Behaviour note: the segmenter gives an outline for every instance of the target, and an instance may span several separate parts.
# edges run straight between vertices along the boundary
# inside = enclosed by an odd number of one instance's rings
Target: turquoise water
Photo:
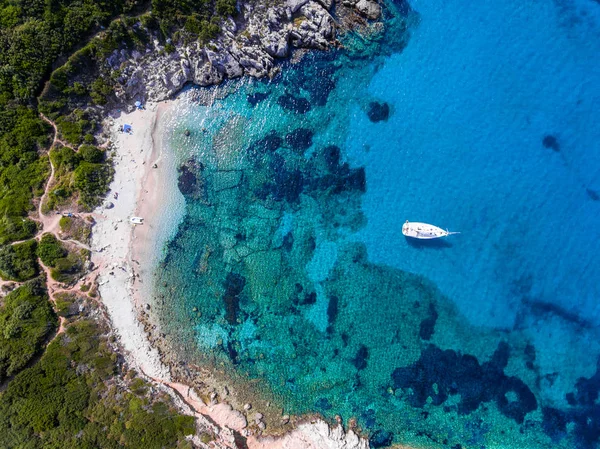
[[[600,268],[596,261],[600,248],[600,126],[597,119],[600,103],[600,4],[592,0],[516,2],[438,2],[414,0],[409,11],[404,2],[387,5],[388,27],[383,35],[343,37],[347,50],[309,55],[300,64],[284,66],[282,75],[273,81],[243,81],[204,91],[190,90],[182,95],[168,141],[184,165],[178,184],[186,200],[186,213],[174,238],[168,243],[155,282],[163,328],[197,363],[225,362],[240,373],[262,379],[288,413],[318,412],[327,417],[355,418],[377,448],[398,442],[421,447],[476,448],[595,448],[600,438],[599,371]],[[406,240],[399,230],[405,219],[428,222],[462,232],[441,242],[420,244]]]

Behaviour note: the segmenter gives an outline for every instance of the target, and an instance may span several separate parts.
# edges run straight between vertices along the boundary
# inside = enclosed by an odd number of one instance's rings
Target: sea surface
[[[595,0],[466,1],[400,0],[385,5],[386,29],[340,36],[344,49],[307,55],[298,63],[283,63],[281,75],[270,81],[238,80],[212,89],[189,89],[180,95],[165,137],[179,168],[179,189],[185,199],[185,213],[164,213],[176,232],[165,246],[153,280],[162,329],[198,364],[223,364],[250,379],[259,379],[278,399],[286,414],[317,412],[328,418],[355,418],[376,448],[398,443],[426,448],[595,448],[600,442],[600,3]],[[461,233],[429,244],[405,239],[400,230],[405,220],[429,222]]]

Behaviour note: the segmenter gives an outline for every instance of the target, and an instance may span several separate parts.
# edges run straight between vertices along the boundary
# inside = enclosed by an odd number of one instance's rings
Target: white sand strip
[[[101,208],[97,210],[99,217],[93,230],[92,243],[94,251],[91,260],[100,268],[99,289],[102,300],[108,310],[115,330],[120,337],[121,343],[127,352],[128,362],[148,375],[165,380],[169,380],[169,373],[167,368],[160,363],[158,351],[150,345],[137,318],[137,313],[134,306],[133,281],[134,266],[131,259],[131,247],[133,226],[129,220],[136,210],[136,205],[143,187],[142,182],[152,168],[153,148],[153,132],[157,119],[157,115],[168,107],[168,103],[161,103],[160,107],[156,105],[148,105],[146,110],[137,110],[128,114],[123,114],[109,125],[116,153],[114,160],[115,175],[107,201],[113,202],[114,207],[109,209]],[[133,131],[130,135],[119,131],[119,125],[130,124]]]

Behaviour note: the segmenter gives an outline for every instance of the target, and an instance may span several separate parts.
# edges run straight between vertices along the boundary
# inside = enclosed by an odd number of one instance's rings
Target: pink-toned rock
[[[249,449],[369,449],[369,445],[367,440],[359,437],[351,430],[345,432],[342,426],[337,426],[330,428],[328,424],[320,419],[313,422],[300,424],[297,428],[286,434],[280,437],[268,437],[252,436],[248,438],[247,445]]]
[[[219,404],[205,406],[198,411],[201,413],[207,415],[219,426],[224,428],[224,426],[236,431],[240,431],[247,426],[247,421],[244,415],[240,412],[233,409],[228,403],[217,403]]]

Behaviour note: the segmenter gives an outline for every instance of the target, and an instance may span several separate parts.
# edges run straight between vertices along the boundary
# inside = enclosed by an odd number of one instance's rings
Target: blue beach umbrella
[[[128,124],[124,124],[123,126],[123,130],[124,132],[128,132],[132,131],[132,126]]]

